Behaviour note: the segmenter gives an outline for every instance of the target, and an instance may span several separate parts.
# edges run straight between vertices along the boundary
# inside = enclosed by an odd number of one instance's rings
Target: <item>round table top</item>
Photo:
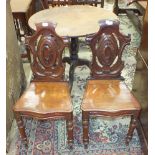
[[[118,20],[118,18],[113,12],[106,10],[102,8],[92,6],[88,5],[73,5],[69,6],[55,7],[53,8],[47,9],[40,11],[35,14],[31,16],[28,22],[30,27],[35,30],[36,29],[35,24],[35,23],[44,22],[51,22],[55,24],[56,26],[56,31],[58,35],[63,36],[75,37],[78,36],[83,36],[97,32],[98,32],[99,28],[99,21],[104,19],[113,20]]]

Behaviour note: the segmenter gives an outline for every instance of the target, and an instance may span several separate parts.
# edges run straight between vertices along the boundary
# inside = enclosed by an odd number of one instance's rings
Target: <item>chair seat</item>
[[[27,10],[28,10],[30,5],[32,1],[33,0],[11,0],[10,3],[11,8],[12,12],[27,12]]]
[[[85,111],[101,111],[112,112],[126,110],[136,110],[140,109],[140,107],[139,103],[130,92],[130,91],[127,87],[123,81],[117,80],[89,80],[87,84],[87,85],[83,101],[81,108]]]
[[[14,111],[21,111],[32,112],[42,114],[58,112],[71,112],[73,108],[72,109],[71,99],[70,99],[68,83],[66,82],[32,82],[29,87],[17,102],[14,107]]]

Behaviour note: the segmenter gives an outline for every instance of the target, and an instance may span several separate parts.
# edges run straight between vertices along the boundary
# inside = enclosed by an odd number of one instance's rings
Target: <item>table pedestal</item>
[[[89,67],[90,62],[88,60],[84,59],[79,59],[78,56],[79,46],[79,42],[78,37],[71,37],[71,43],[69,49],[70,53],[70,57],[65,57],[63,58],[63,62],[68,62],[66,63],[70,64],[69,75],[69,79],[70,87],[72,88],[73,83],[74,79],[74,73],[75,67],[79,66],[86,65]]]

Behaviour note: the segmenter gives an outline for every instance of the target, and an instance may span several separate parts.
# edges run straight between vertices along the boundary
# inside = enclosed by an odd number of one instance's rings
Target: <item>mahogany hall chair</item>
[[[70,92],[68,83],[64,79],[65,64],[62,61],[62,55],[65,45],[62,38],[56,34],[55,29],[52,23],[37,23],[36,26],[36,32],[32,36],[26,37],[26,42],[27,46],[32,54],[33,58],[33,62],[31,64],[31,68],[33,73],[33,77],[31,83],[27,89],[19,99],[14,106],[13,109],[21,137],[26,145],[29,143],[26,136],[25,129],[23,122],[23,116],[30,117],[40,120],[58,119],[62,118],[67,121],[67,125],[68,143],[70,148],[72,148],[73,140],[73,109],[71,101]]]
[[[124,62],[121,60],[123,49],[124,51],[125,46],[130,44],[130,35],[126,36],[119,32],[119,21],[104,20],[106,21],[101,21],[99,31],[95,34],[86,38],[87,42],[89,42],[90,47],[92,51],[92,55],[91,72],[91,78],[87,82],[86,88],[83,99],[81,107],[82,111],[83,135],[83,142],[86,149],[88,147],[89,139],[89,122],[90,116],[100,116],[111,117],[124,116],[128,115],[131,116],[131,121],[127,135],[126,140],[126,145],[128,145],[132,137],[134,130],[136,126],[136,122],[139,116],[141,108],[140,104],[132,94],[122,79],[121,72],[124,66]]]

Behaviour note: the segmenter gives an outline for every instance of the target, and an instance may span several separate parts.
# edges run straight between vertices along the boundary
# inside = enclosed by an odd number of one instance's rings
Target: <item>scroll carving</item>
[[[31,52],[33,57],[33,62],[31,63],[31,67],[33,74],[33,81],[59,81],[63,80],[63,78],[65,67],[63,63],[62,62],[62,54],[65,47],[63,40],[63,39],[56,34],[54,26],[52,23],[40,23],[36,24],[36,31],[34,35],[30,37],[26,37],[26,43],[28,48]]]
[[[105,78],[119,78],[122,70],[124,66],[124,62],[121,59],[122,55],[122,51],[123,51],[126,45],[129,45],[131,40],[130,35],[126,36],[120,33],[119,30],[119,21],[108,21],[108,22],[105,20],[100,23],[101,25],[99,30],[97,33],[87,38],[87,40],[90,40],[90,45],[92,52],[93,57],[92,59],[91,70],[92,78],[96,78],[100,79]]]

